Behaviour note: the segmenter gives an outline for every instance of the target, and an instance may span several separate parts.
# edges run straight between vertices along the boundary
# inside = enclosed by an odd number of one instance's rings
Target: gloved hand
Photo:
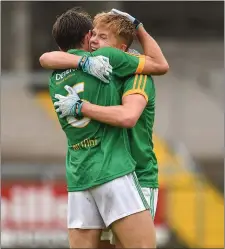
[[[130,49],[129,47],[128,52],[129,53],[137,55],[141,55],[140,54],[137,50],[133,49]]]
[[[79,67],[83,72],[87,72],[89,74],[96,77],[97,78],[106,83],[109,83],[111,78],[112,68],[112,67],[109,62],[109,58],[102,56],[96,56],[94,57],[85,55],[80,59],[79,63]]]
[[[141,23],[141,22],[134,17],[129,14],[125,12],[123,12],[119,10],[113,8],[110,12],[114,14],[117,14],[122,15],[128,18],[134,25],[137,30],[139,26],[144,24]]]
[[[68,96],[64,96],[59,94],[55,94],[55,98],[59,100],[60,101],[55,102],[54,105],[55,107],[59,107],[56,110],[57,113],[62,113],[58,116],[61,118],[63,118],[67,116],[73,116],[77,118],[78,117],[83,117],[82,113],[81,112],[81,108],[83,104],[83,101],[80,100],[80,98],[76,92],[77,91],[73,88],[67,85],[64,87],[69,94]]]

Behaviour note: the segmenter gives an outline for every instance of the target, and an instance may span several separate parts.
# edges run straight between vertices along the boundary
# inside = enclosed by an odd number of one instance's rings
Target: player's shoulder
[[[122,51],[117,48],[113,47],[101,47],[103,48],[99,48],[98,51],[113,51],[111,52],[118,51]]]
[[[79,56],[86,55],[90,55],[90,52],[88,51],[77,49],[70,49],[66,52],[68,53],[76,55],[81,55]]]
[[[97,50],[93,52],[92,53],[93,56],[100,55],[112,55],[120,53],[120,54],[123,53],[124,53],[124,52],[116,48],[112,47],[103,47],[101,48],[100,48]]]

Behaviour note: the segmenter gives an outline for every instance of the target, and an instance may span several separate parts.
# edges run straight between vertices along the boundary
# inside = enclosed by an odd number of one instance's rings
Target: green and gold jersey
[[[154,188],[158,187],[158,169],[157,160],[155,154],[153,150],[153,143],[152,138],[153,128],[155,113],[155,88],[153,80],[151,76],[143,75],[136,75],[127,79],[124,85],[123,97],[128,95],[137,93],[141,94],[146,98],[147,104],[142,114],[137,122],[136,126],[131,129],[128,129],[128,133],[131,149],[131,154],[137,164],[136,165],[135,171],[141,187],[149,187]]]
[[[129,142],[126,129],[110,126],[90,119],[86,117],[77,119],[72,116],[61,118],[57,117],[67,137],[68,145],[66,160],[66,173],[68,192],[84,190],[109,181],[134,171],[135,166],[135,162],[131,156]],[[56,101],[55,94],[67,95],[68,94],[64,88],[65,84],[75,88],[81,99],[95,104],[104,106],[117,105],[121,104],[121,95],[118,91],[121,81],[119,77],[123,77],[140,71],[143,66],[143,57],[142,59],[126,54],[119,50],[111,48],[104,48],[92,53],[92,55],[103,55],[109,57],[110,62],[113,67],[113,77],[110,84],[101,83],[101,81],[94,77],[79,70],[74,69],[60,70],[54,71],[51,76],[49,86],[50,93],[53,103]],[[80,50],[70,50],[69,52],[78,55],[91,54]]]

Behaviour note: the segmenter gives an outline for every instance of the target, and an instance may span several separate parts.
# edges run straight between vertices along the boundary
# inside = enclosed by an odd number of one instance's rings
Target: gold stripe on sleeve
[[[145,64],[145,57],[146,56],[142,55],[140,56],[139,57],[139,63],[137,69],[135,73],[140,74],[141,74],[144,68]]]
[[[144,83],[142,89],[142,91],[145,91],[145,88],[147,80],[147,75],[144,75]]]
[[[138,85],[138,87],[136,88],[141,89],[141,86],[143,75],[140,75]]]
[[[138,78],[138,74],[136,74],[134,80],[133,89],[137,88],[136,87],[137,80]]]

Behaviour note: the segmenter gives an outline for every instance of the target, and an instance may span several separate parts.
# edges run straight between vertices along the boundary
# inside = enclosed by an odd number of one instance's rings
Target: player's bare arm
[[[142,47],[145,55],[146,55],[146,59],[149,63],[151,68],[150,70],[152,71],[152,75],[162,75],[168,72],[169,68],[169,66],[166,59],[163,54],[159,46],[155,40],[149,35],[142,25],[140,27],[139,25],[137,32],[137,36]]]
[[[86,116],[92,119],[115,126],[118,126],[127,128],[131,128],[135,126],[142,113],[146,106],[148,102],[152,100],[152,96],[154,96],[154,91],[155,91],[153,79],[145,75],[136,75],[127,79],[124,84],[123,89],[122,105],[112,106],[99,106],[93,105],[89,103],[84,103],[80,111],[81,111],[82,115]]]
[[[48,69],[52,69],[53,70],[58,68],[55,66],[60,64],[60,69],[66,69],[71,67],[72,64],[74,69],[79,67],[79,61],[81,60],[82,56],[73,55],[62,51],[54,51],[52,52],[47,52],[41,55],[41,56],[39,59],[40,65],[44,68]],[[66,56],[66,61],[65,58],[65,54]]]
[[[144,28],[142,23],[134,17],[127,13],[116,9],[111,9],[111,13],[117,14],[125,16],[132,22],[135,27],[137,31],[136,34],[144,52],[145,57],[146,55],[146,60],[150,62],[152,74],[159,75],[165,74],[169,69],[169,66],[162,52],[162,51],[157,43],[148,33]]]
[[[109,124],[113,126],[117,126],[127,128],[131,128],[135,126],[144,109],[146,106],[147,102],[144,96],[139,94],[134,94],[123,97],[122,101],[122,105],[114,106],[100,106],[89,103],[84,102],[82,107],[81,109],[81,113],[85,116],[98,121]]]

